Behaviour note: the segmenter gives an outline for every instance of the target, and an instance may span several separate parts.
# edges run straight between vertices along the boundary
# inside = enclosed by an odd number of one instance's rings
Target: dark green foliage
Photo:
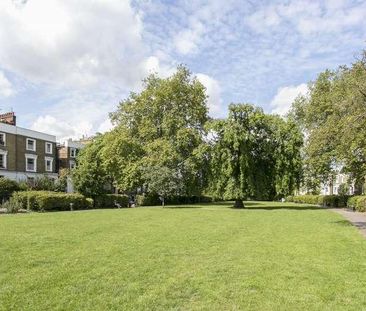
[[[10,197],[13,192],[16,191],[20,190],[19,188],[19,184],[15,181],[5,178],[0,178],[0,200],[6,199]]]
[[[100,195],[95,198],[94,200],[95,206],[93,207],[98,208],[116,208],[118,207],[114,204],[117,203],[122,207],[128,207],[128,203],[129,199],[127,195],[115,194],[103,194],[105,195]]]
[[[44,191],[24,191],[22,192],[16,192],[13,194],[13,198],[20,201],[23,208],[28,210],[39,211],[45,211],[56,210],[60,211],[65,210],[70,210],[71,208],[70,203],[72,203],[72,209],[75,210],[92,208],[92,201],[84,196],[80,194],[69,194],[56,192]]]
[[[136,198],[135,198],[137,206],[152,206],[161,205],[161,201],[158,194],[150,193],[151,194],[137,195],[136,194]]]
[[[243,200],[249,198],[263,200],[270,200],[292,194],[294,190],[298,188],[301,179],[302,165],[300,151],[303,141],[301,132],[294,122],[286,121],[278,116],[266,115],[261,109],[249,104],[230,104],[229,109],[229,115],[227,120],[219,120],[211,122],[210,129],[214,137],[210,143],[210,162],[211,172],[209,180],[210,190],[213,195],[230,200]]]

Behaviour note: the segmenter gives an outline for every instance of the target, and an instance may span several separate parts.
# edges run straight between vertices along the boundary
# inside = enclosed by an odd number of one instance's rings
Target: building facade
[[[77,164],[76,159],[79,152],[91,139],[84,139],[77,141],[71,140],[73,139],[68,139],[64,144],[57,147],[58,151],[58,170],[67,169],[71,170],[75,168]],[[70,175],[67,180],[67,187],[66,192],[70,193],[74,192],[74,186]]]
[[[325,183],[321,184],[321,189],[320,193],[324,195],[338,195],[339,193],[339,189],[342,184],[348,184],[350,185],[349,186],[348,195],[353,195],[355,191],[355,187],[353,183],[349,184],[349,175],[346,174],[338,173],[335,177],[333,181],[329,183]]]
[[[14,113],[0,114],[0,176],[19,181],[26,180],[31,181],[38,177],[45,176],[55,179],[58,177],[57,168],[57,159],[56,136],[51,135],[31,130],[16,126],[16,118]]]
[[[85,146],[85,142],[83,141],[73,141],[72,139],[68,139],[64,144],[57,147],[58,151],[58,167],[61,169],[72,169],[76,167],[76,159],[79,152]]]

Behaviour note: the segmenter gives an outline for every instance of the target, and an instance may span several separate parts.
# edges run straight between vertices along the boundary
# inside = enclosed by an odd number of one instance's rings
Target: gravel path
[[[366,213],[356,212],[350,210],[344,209],[330,209],[333,211],[340,214],[356,227],[360,230],[361,234],[366,238]]]

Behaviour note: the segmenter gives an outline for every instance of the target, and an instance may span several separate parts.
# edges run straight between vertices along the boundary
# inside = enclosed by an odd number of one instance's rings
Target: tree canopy
[[[359,60],[355,61],[351,66],[342,66],[335,70],[327,70],[321,73],[315,81],[309,84],[309,93],[296,99],[289,116],[301,124],[307,138],[304,150],[304,157],[307,174],[305,185],[311,190],[319,186],[321,182],[331,182],[339,171],[347,173],[358,185],[363,184],[366,173],[366,51]]]
[[[74,173],[75,186],[80,191],[86,194],[92,193],[96,195],[106,190],[102,183],[112,183],[120,192],[135,193],[157,193],[164,199],[170,196],[198,196],[208,194],[227,199],[236,199],[239,205],[245,198],[268,199],[278,198],[292,193],[299,183],[301,175],[301,164],[300,149],[302,145],[302,135],[297,125],[278,116],[265,114],[262,109],[249,104],[230,104],[228,119],[214,120],[208,117],[207,97],[204,86],[183,66],[179,66],[175,74],[164,79],[153,74],[144,80],[142,92],[132,93],[120,103],[117,110],[110,115],[115,127],[109,132],[99,136],[80,153],[77,167]]]
[[[299,184],[301,176],[301,162],[300,149],[302,145],[302,136],[299,130],[293,122],[287,122],[278,116],[266,115],[261,109],[248,104],[230,104],[229,109],[229,117],[225,120],[212,121],[211,129],[213,138],[211,142],[211,170],[210,183],[211,191],[220,197],[237,200],[237,205],[241,206],[241,201],[247,198],[264,199],[272,199],[276,197],[282,197],[293,192]]]

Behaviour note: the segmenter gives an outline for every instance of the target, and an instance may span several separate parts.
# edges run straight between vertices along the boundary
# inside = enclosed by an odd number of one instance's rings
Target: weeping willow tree
[[[296,125],[292,122],[284,120],[278,116],[266,115],[262,109],[248,104],[230,104],[229,109],[229,117],[225,120],[218,120],[211,123],[210,129],[212,134],[211,144],[211,174],[209,179],[211,192],[215,195],[226,199],[235,200],[234,207],[239,208],[244,207],[243,200],[250,198],[268,200],[278,197],[282,197],[291,193],[299,186],[301,175],[301,160],[300,151],[302,144],[302,136]]]

